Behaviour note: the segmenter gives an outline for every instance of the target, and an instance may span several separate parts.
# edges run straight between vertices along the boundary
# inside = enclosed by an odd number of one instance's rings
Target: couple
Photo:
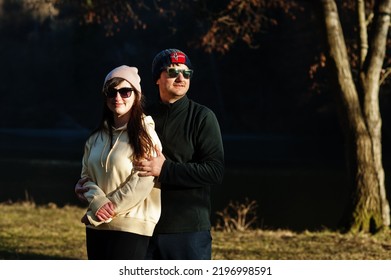
[[[81,178],[74,188],[79,199],[89,202],[89,207],[82,220],[86,227],[87,254],[89,259],[211,259],[210,186],[222,183],[224,168],[224,155],[220,128],[214,113],[209,109],[188,99],[186,94],[189,89],[193,68],[187,55],[176,49],[166,49],[156,55],[152,64],[152,75],[159,91],[158,101],[144,113],[142,106],[143,97],[137,68],[123,65],[114,69],[106,76],[103,87],[104,107],[102,119],[99,125],[86,142],[82,165]]]

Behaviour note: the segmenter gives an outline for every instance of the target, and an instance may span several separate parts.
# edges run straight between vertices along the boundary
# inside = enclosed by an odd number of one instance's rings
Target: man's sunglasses
[[[133,88],[126,88],[126,87],[124,88],[117,89],[113,88],[108,88],[106,92],[105,93],[106,97],[110,98],[114,98],[117,96],[117,92],[119,93],[122,98],[127,98],[131,97],[132,94],[134,90]]]
[[[177,78],[180,72],[181,74],[182,72],[183,77],[186,79],[192,78],[193,70],[189,69],[184,69],[172,68],[168,68],[166,69],[169,78]]]

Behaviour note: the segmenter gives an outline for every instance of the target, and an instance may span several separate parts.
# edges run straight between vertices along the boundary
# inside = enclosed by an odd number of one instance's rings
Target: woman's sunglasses
[[[168,68],[166,69],[169,78],[177,78],[180,72],[181,74],[182,72],[183,77],[186,79],[192,78],[193,70],[189,69],[184,69],[172,68]]]
[[[134,89],[132,88],[126,88],[127,87],[118,89],[112,88],[108,88],[106,92],[105,93],[106,97],[110,98],[114,98],[117,96],[117,92],[119,93],[122,98],[127,98],[131,97],[131,96],[134,91]]]

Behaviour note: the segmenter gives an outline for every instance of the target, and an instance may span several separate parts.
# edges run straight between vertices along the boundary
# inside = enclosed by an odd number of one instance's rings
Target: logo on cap
[[[172,52],[170,56],[171,60],[171,63],[174,64],[185,64],[186,62],[186,57],[184,53],[178,52],[173,52],[173,54]]]

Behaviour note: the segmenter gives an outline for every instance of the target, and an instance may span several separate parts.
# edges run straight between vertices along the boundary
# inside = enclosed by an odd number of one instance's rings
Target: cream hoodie
[[[110,150],[110,139],[108,131],[100,131],[92,135],[86,142],[82,165],[81,178],[87,177],[91,179],[84,186],[89,187],[89,191],[84,194],[89,203],[89,208],[87,212],[88,221],[92,224],[87,227],[98,229],[124,231],[148,236],[152,236],[154,228],[160,216],[161,211],[160,192],[160,187],[157,181],[154,177],[139,177],[137,172],[133,169],[132,158],[133,150],[128,141],[127,127],[125,126],[117,129],[113,129],[113,145]],[[102,206],[110,201],[114,203],[115,207],[116,216],[102,223],[95,215]],[[162,150],[160,141],[154,129],[154,120],[149,116],[144,116],[144,124],[152,139],[154,145],[156,145]]]

